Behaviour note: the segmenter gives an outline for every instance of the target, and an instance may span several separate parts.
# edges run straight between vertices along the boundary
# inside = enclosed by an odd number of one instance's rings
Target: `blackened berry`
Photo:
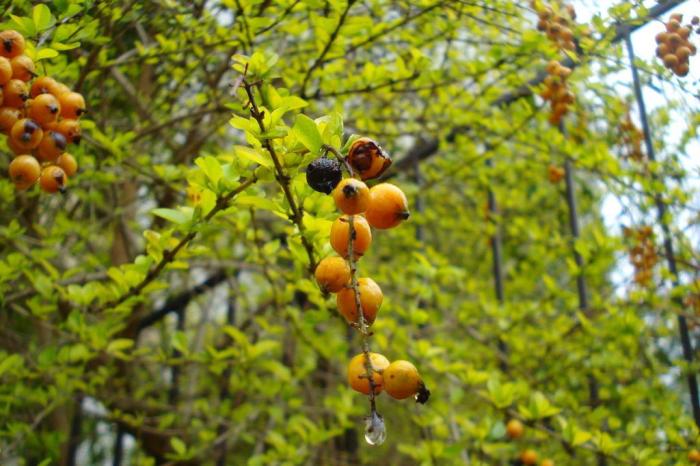
[[[337,160],[325,157],[321,157],[311,162],[308,166],[306,172],[306,176],[307,182],[312,189],[327,194],[331,193],[342,179],[342,172],[340,163]]]

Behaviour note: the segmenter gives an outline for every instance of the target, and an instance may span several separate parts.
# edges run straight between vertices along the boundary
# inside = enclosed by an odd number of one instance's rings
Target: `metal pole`
[[[573,175],[573,166],[569,157],[566,157],[564,164],[565,178],[566,199],[569,217],[569,222],[572,238],[572,245],[573,253],[578,272],[576,278],[577,285],[578,305],[579,309],[586,315],[589,309],[588,290],[586,281],[583,272],[584,262],[582,257],[576,248],[575,243],[580,237],[580,228],[578,218],[578,213]],[[594,375],[590,374],[587,376],[589,392],[589,404],[593,410],[600,404],[598,381]],[[607,459],[602,453],[596,454],[598,466],[607,466]],[[559,122],[559,131],[564,137],[568,137],[565,125],[563,121]]]
[[[492,254],[492,269],[495,295],[499,306],[503,306],[505,299],[503,281],[503,269],[502,238],[499,221],[493,220],[494,224],[495,230],[490,239]],[[498,206],[494,192],[489,188],[487,193],[488,201],[488,209],[490,219],[496,219],[498,212]],[[502,338],[498,337],[497,343],[498,351],[507,356],[508,348]],[[508,364],[503,358],[499,358],[500,369],[505,373],[509,372]],[[493,162],[491,158],[487,158],[486,164],[489,169],[493,168]],[[487,145],[486,150],[491,151],[492,147]]]
[[[632,73],[634,90],[639,109],[639,115],[642,127],[647,155],[651,161],[656,161],[646,109],[638,70],[635,63],[635,55],[629,28],[625,33],[625,40]],[[661,227],[663,234],[663,245],[669,268],[672,277],[671,281],[673,288],[677,287],[680,283],[670,229],[665,220],[667,209],[659,193],[655,193],[654,200],[657,210],[657,220]],[[693,350],[686,318],[680,314],[678,314],[678,325],[684,360],[689,364],[694,363]],[[698,394],[698,386],[695,373],[688,372],[687,377],[691,406],[696,425],[700,428],[700,400]],[[680,297],[674,297],[673,301],[680,307],[684,307]],[[651,175],[656,179],[656,175]]]

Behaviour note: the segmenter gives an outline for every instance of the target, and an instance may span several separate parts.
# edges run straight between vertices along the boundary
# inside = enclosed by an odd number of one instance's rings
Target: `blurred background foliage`
[[[617,22],[645,23],[648,10],[637,2],[621,2],[586,25],[573,27],[582,53],[563,52],[535,27],[538,18],[531,3],[501,0],[344,0],[49,1],[51,19],[37,23],[35,2],[16,0],[1,6],[3,27],[21,30],[34,45],[40,69],[85,94],[84,140],[76,151],[81,168],[64,196],[16,192],[5,176],[0,179],[0,409],[0,460],[7,465],[133,464],[385,464],[513,464],[526,447],[559,464],[683,464],[699,433],[690,414],[685,376],[698,368],[682,360],[675,318],[684,314],[697,341],[697,204],[693,205],[693,174],[680,160],[697,133],[697,97],[658,63],[638,63],[644,80],[660,76],[678,86],[683,97],[651,115],[661,162],[630,158],[621,124],[636,108],[630,88],[622,92],[605,78],[630,70],[620,45],[611,42]],[[296,123],[300,112],[315,120],[323,142],[340,148],[351,133],[374,137],[395,159],[386,176],[406,191],[414,215],[398,229],[375,232],[374,243],[360,263],[360,274],[378,281],[386,297],[371,338],[373,351],[415,362],[434,395],[426,406],[378,397],[389,435],[385,445],[370,448],[361,438],[367,400],[346,385],[345,366],[360,349],[359,339],[336,313],[335,300],[323,296],[308,272],[312,263],[329,254],[328,229],[337,214],[331,199],[305,186],[304,166],[319,154],[310,152]],[[577,66],[568,81],[578,100],[565,120],[568,138],[548,123],[548,108],[528,84],[551,59],[574,58]],[[669,208],[666,220],[677,248],[682,285],[671,288],[653,208],[657,194]],[[651,280],[635,280],[627,252],[636,245],[632,230],[654,225]],[[581,236],[572,241],[564,180],[551,176],[568,162],[573,166]],[[239,79],[245,64],[270,125],[264,135],[253,123]],[[498,230],[502,239],[504,303],[494,295],[492,240]],[[300,216],[293,214],[264,142],[274,146]],[[515,416],[527,425],[522,439],[508,440],[504,424]],[[609,222],[601,207],[606,196],[616,197],[623,213]],[[581,274],[588,284],[589,305],[581,310],[575,281]],[[671,125],[682,134],[678,147],[663,138]],[[500,108],[492,103],[515,92],[524,96]],[[3,147],[0,166],[6,169],[11,153]],[[489,212],[489,189],[499,205]],[[574,249],[582,256],[584,267],[575,266]]]

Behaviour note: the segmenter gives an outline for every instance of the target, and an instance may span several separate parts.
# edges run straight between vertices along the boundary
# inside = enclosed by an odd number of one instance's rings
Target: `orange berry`
[[[81,141],[81,129],[78,121],[71,119],[62,119],[56,126],[54,130],[62,134],[70,145],[72,143],[77,144]]]
[[[682,38],[680,39],[686,40],[689,38],[691,31],[689,28],[685,27],[681,27],[675,32]]]
[[[341,256],[347,258],[350,234],[349,216],[343,215],[334,221],[331,227],[330,238],[331,247]],[[371,244],[372,240],[371,229],[366,219],[361,216],[353,216],[353,223],[355,235],[353,243],[353,249],[355,258],[361,257]]]
[[[555,466],[555,464],[553,460],[549,459],[544,459],[540,464],[540,466]]]
[[[684,77],[688,75],[689,71],[689,67],[688,63],[680,63],[673,69],[674,73],[680,77]]]
[[[355,172],[359,173],[362,180],[377,178],[391,165],[392,161],[388,154],[374,141],[366,137],[362,137],[354,141],[349,150],[347,158],[349,164]]]
[[[28,104],[27,112],[27,116],[37,121],[40,125],[45,126],[50,123],[57,121],[61,107],[56,97],[50,94],[40,94]]]
[[[27,86],[25,82],[17,79],[12,79],[3,86],[3,105],[18,108],[23,108],[25,101],[29,98]]]
[[[351,273],[350,268],[345,259],[337,256],[327,257],[320,261],[315,270],[315,279],[323,291],[335,293],[342,290],[350,281],[351,277]]]
[[[67,142],[64,136],[60,133],[50,130],[45,132],[37,148],[36,154],[41,162],[52,162],[58,158],[66,149]],[[66,171],[69,176],[72,175]]]
[[[45,167],[41,172],[40,181],[40,186],[42,190],[48,193],[64,192],[67,181],[66,173],[60,167],[53,165]]]
[[[506,433],[509,438],[513,439],[517,439],[523,436],[524,428],[523,423],[516,419],[512,419],[507,422],[506,428]]]
[[[666,27],[668,32],[674,32],[678,30],[681,26],[680,22],[674,19],[672,19],[667,23]]]
[[[12,74],[13,74],[11,62],[8,58],[0,56],[0,85],[4,85],[9,82],[12,78]]]
[[[410,216],[407,199],[403,192],[397,186],[387,183],[382,183],[374,186],[370,190],[370,201],[365,215],[370,225],[379,229],[387,229],[395,227]]]
[[[384,386],[387,393],[392,397],[401,400],[416,395],[423,395],[426,402],[429,394],[425,387],[416,367],[410,362],[403,360],[393,361],[383,372]],[[422,399],[417,398],[419,402]]]
[[[528,449],[523,451],[522,451],[520,455],[520,461],[525,465],[535,465],[537,462],[537,458],[538,458],[537,454],[534,450]]]
[[[677,48],[675,54],[678,58],[680,62],[686,62],[690,56],[691,52],[690,48],[685,46],[682,46]]]
[[[366,357],[364,353],[360,353],[352,358],[348,365],[347,375],[349,384],[353,390],[369,396],[371,388],[369,380],[367,376]],[[383,379],[382,372],[390,365],[388,359],[384,356],[378,353],[369,353],[369,362],[371,366],[371,375],[374,386],[374,394],[380,394],[383,388]]]
[[[33,78],[35,74],[35,68],[34,63],[32,59],[26,55],[20,55],[11,59],[11,62],[13,78],[21,80],[27,82]]]
[[[40,143],[43,137],[43,131],[38,123],[30,119],[24,118],[16,121],[11,130],[9,136],[18,147],[21,147],[26,150],[30,150],[36,148]]]
[[[39,163],[35,158],[30,155],[19,155],[13,159],[9,166],[9,175],[11,180],[15,185],[16,189],[24,190],[34,185],[39,178],[41,170]]]
[[[22,118],[22,111],[19,109],[11,107],[4,106],[0,108],[0,131],[8,135],[16,121]]]
[[[374,322],[383,300],[383,295],[382,291],[376,282],[370,278],[361,278],[357,280],[360,298],[360,303],[366,323],[370,325]],[[345,318],[348,323],[359,323],[359,313],[356,303],[354,290],[351,288],[343,288],[336,294],[336,303],[339,311]]]
[[[77,162],[73,156],[69,153],[65,152],[58,157],[55,163],[65,172],[68,177],[71,177],[77,173],[78,167]]]
[[[362,213],[366,210],[369,203],[369,189],[364,182],[351,178],[346,178],[338,184],[332,193],[336,205],[344,214],[353,215]]]
[[[700,453],[697,449],[693,449],[688,452],[688,460],[693,463],[700,464]]]
[[[25,41],[23,36],[18,32],[14,30],[7,30],[0,32],[0,56],[11,58],[22,54],[25,49]]]
[[[81,94],[74,92],[67,92],[59,95],[58,98],[61,109],[61,116],[64,118],[77,120],[85,112],[86,108],[85,102],[83,97]]]
[[[679,61],[677,56],[673,54],[666,54],[668,55],[664,56],[663,61],[664,65],[669,68],[672,68],[678,65]]]
[[[6,140],[7,145],[10,150],[11,150],[13,154],[18,155],[27,154],[29,151],[15,142],[14,141],[10,136]]]
[[[49,76],[40,76],[33,81],[30,88],[30,97],[35,98],[39,95],[46,93],[52,93],[51,89],[57,89],[58,82]]]

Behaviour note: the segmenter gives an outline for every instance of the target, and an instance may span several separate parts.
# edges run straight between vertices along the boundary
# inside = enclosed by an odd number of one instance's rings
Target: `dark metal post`
[[[490,239],[492,252],[492,268],[494,284],[494,290],[497,301],[499,305],[503,305],[505,300],[503,282],[503,269],[502,240],[500,228],[500,222],[497,218],[498,212],[498,207],[494,192],[489,188],[487,192],[489,217],[494,223],[495,231]],[[507,355],[508,349],[507,344],[499,337],[497,341],[497,345],[499,352],[503,355]],[[499,365],[501,370],[506,374],[509,370],[507,362],[504,358],[499,358]],[[488,168],[493,168],[493,162],[491,158],[487,158],[486,163]],[[488,145],[486,147],[487,152],[493,149]]]
[[[124,430],[121,425],[118,425],[113,449],[112,462],[112,466],[121,466],[122,462],[123,454],[123,442]]]
[[[626,48],[630,61],[634,90],[639,109],[639,115],[642,127],[647,155],[651,161],[656,161],[646,109],[638,70],[635,63],[635,55],[630,32],[628,28],[625,35]],[[671,277],[672,287],[677,287],[680,283],[670,229],[665,219],[667,210],[663,200],[657,192],[653,197],[657,210],[657,220],[661,227],[663,234],[663,245]],[[686,318],[680,313],[677,320],[684,359],[689,365],[694,361],[693,350]],[[696,425],[700,428],[700,402],[696,374],[688,372],[687,377],[691,406]],[[674,302],[680,307],[684,306],[680,297],[675,297]]]
[[[575,185],[573,177],[573,167],[570,158],[567,157],[564,162],[565,178],[566,199],[569,217],[569,222],[572,238],[572,246],[574,259],[578,269],[578,273],[576,277],[577,286],[578,304],[579,309],[586,315],[589,311],[588,288],[583,272],[584,262],[582,257],[575,246],[576,241],[580,238],[580,228],[578,218],[578,212],[575,191]],[[589,404],[593,410],[600,404],[598,382],[594,375],[590,374],[587,376],[589,392]],[[598,466],[607,466],[607,458],[602,454],[596,454]],[[565,124],[562,120],[559,125],[559,130],[565,138],[567,135]]]

